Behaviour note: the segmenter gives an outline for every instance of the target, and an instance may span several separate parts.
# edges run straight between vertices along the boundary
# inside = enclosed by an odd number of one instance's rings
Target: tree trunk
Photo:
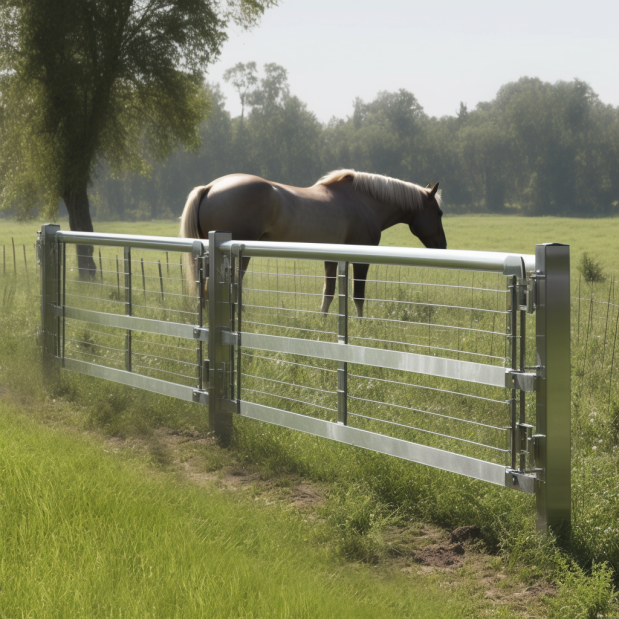
[[[70,229],[73,231],[92,232],[93,228],[92,222],[89,210],[89,203],[87,189],[87,184],[82,187],[76,188],[68,188],[64,193],[63,197],[69,216]],[[93,253],[94,249],[92,245],[76,245],[79,278],[82,280],[93,280],[96,276],[96,264],[93,258]]]

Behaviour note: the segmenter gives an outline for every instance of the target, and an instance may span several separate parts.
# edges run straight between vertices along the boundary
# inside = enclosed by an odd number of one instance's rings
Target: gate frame
[[[569,246],[551,243],[536,245],[534,272],[527,280],[526,271],[532,271],[534,257],[496,253],[406,249],[406,263],[414,266],[496,271],[512,277],[512,312],[521,311],[521,334],[525,321],[524,311],[536,311],[536,365],[528,368],[521,348],[519,371],[512,351],[512,370],[506,371],[506,387],[521,390],[519,424],[516,420],[516,400],[513,396],[512,454],[530,452],[534,476],[512,468],[348,426],[346,403],[347,363],[356,360],[356,346],[348,346],[347,329],[348,305],[348,263],[363,262],[390,264],[401,257],[396,248],[232,241],[230,232],[210,232],[208,242],[158,237],[62,232],[57,224],[46,224],[40,229],[37,247],[41,270],[41,341],[45,370],[50,380],[56,380],[60,366],[111,380],[208,405],[210,429],[221,443],[228,446],[232,437],[233,413],[376,451],[536,494],[538,530],[564,537],[571,531],[571,450],[570,277]],[[63,334],[65,313],[63,272],[67,243],[87,242],[125,246],[125,295],[130,282],[131,247],[193,252],[198,288],[198,325],[191,328],[198,347],[199,385],[192,393],[184,387],[132,373],[129,355],[125,372],[64,358]],[[240,400],[240,353],[242,337],[247,346],[279,337],[241,332],[241,278],[235,283],[235,261],[240,264],[243,253],[249,257],[267,256],[338,261],[338,344],[303,340],[305,346],[328,351],[338,365],[338,420],[332,422]],[[132,328],[138,329],[146,320],[131,317],[131,296],[125,296],[125,316],[113,315],[115,327],[126,328],[129,348]],[[530,436],[530,427],[524,421],[524,390],[536,392],[536,435]],[[208,275],[208,329],[201,323]],[[419,368],[426,356],[409,354],[412,364]],[[290,352],[300,354],[293,339],[289,338]],[[203,343],[208,341],[208,360],[203,358]],[[428,356],[427,360],[442,362],[440,358]],[[235,364],[238,372],[236,387],[234,379]],[[185,324],[181,337],[187,337]]]

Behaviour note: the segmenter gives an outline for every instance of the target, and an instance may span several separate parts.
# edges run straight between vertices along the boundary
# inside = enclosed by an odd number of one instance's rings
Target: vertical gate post
[[[58,366],[55,362],[59,338],[58,327],[58,320],[52,307],[58,303],[58,283],[57,279],[58,271],[58,254],[56,245],[56,232],[61,228],[57,224],[43,224],[39,236],[39,250],[41,285],[41,341],[43,357],[43,369],[47,378],[53,381],[53,370]]]
[[[557,244],[536,245],[536,273],[537,287],[536,320],[536,342],[538,371],[536,417],[536,468],[541,470],[538,474],[541,479],[536,492],[538,530],[550,530],[561,537],[569,535],[571,524],[571,416],[570,301],[570,269],[569,246]]]
[[[124,297],[125,301],[125,315],[132,316],[132,272],[131,247],[125,245],[124,250],[124,265],[125,293]],[[125,370],[131,372],[132,370],[132,332],[129,328],[126,332],[125,359]]]
[[[338,342],[342,344],[348,344],[348,311],[349,263],[345,261],[340,261],[337,268],[338,310]],[[338,364],[337,377],[338,375],[338,423],[347,425],[348,419],[347,403],[348,393],[347,385],[348,363],[339,361]]]
[[[224,344],[224,333],[230,334],[233,330],[230,308],[230,257],[219,249],[220,245],[232,239],[231,232],[210,231],[209,236],[209,267],[208,300],[209,333],[208,342],[209,364],[209,426],[219,443],[225,446],[230,443],[232,436],[232,412],[225,402],[230,401],[231,395],[228,391],[230,387],[229,374],[234,370],[231,366],[231,346],[229,338]]]

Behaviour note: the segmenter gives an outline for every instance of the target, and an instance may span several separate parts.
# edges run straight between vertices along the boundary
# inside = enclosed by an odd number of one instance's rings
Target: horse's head
[[[438,182],[432,187],[428,186],[426,196],[423,207],[415,211],[409,224],[411,232],[420,239],[423,244],[428,248],[432,248],[447,249],[447,243],[442,224],[442,211],[437,198]]]

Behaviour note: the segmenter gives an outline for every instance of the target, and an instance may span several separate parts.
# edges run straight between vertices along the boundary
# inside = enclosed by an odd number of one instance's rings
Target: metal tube
[[[338,344],[348,344],[348,310],[349,266],[347,261],[338,262],[337,271],[338,297]],[[347,425],[348,409],[347,411],[348,390],[347,385],[348,363],[340,361],[338,364],[338,423]]]
[[[124,246],[124,264],[125,286],[125,315],[130,316],[132,315],[132,280],[131,251],[130,247]],[[132,332],[129,328],[126,332],[125,370],[129,372],[132,372]]]
[[[519,273],[511,272],[505,273],[506,269],[511,269],[516,259],[522,259],[526,270],[533,271],[535,267],[535,255],[518,255],[499,252],[491,252],[392,247],[311,243],[300,243],[253,241],[244,241],[246,255],[253,257],[284,257],[290,259],[305,259],[403,265],[494,272],[498,272],[510,275]]]
[[[336,261],[363,262],[382,264],[395,264],[438,268],[463,269],[521,275],[512,270],[518,268],[517,264],[520,259],[526,270],[531,271],[535,269],[535,256],[494,252],[391,247],[375,247],[356,245],[251,241],[243,241],[245,246],[244,255],[251,257],[278,257]],[[60,231],[57,236],[59,243],[80,243],[86,240],[94,244],[114,246],[129,246],[134,248],[191,252],[195,239],[182,239],[171,237],[140,236]],[[222,250],[226,250],[235,242],[230,241],[222,243]],[[208,241],[200,240],[204,247],[208,248]]]
[[[208,295],[209,317],[209,339],[208,343],[209,359],[209,421],[210,429],[221,444],[226,447],[232,439],[232,415],[228,401],[226,373],[232,370],[229,365],[230,354],[229,350],[230,344],[223,341],[223,333],[231,331],[230,314],[228,307],[230,300],[229,275],[229,251],[224,251],[221,246],[231,247],[225,242],[231,240],[231,233],[211,231],[209,235],[209,272]]]
[[[58,242],[65,243],[82,243],[86,241],[93,244],[105,246],[130,247],[138,249],[151,249],[163,251],[172,251],[191,252],[193,244],[197,239],[186,239],[182,238],[116,234],[92,233],[69,231],[59,231],[57,235]],[[208,246],[208,241],[199,241],[206,247]]]
[[[519,345],[520,358],[519,361],[519,368],[521,372],[525,372],[526,366],[526,311],[519,308],[520,320]],[[519,415],[520,433],[524,432],[526,421],[526,393],[520,390],[519,399]],[[526,448],[523,449],[526,437],[521,434],[519,438],[519,447],[520,457],[519,468],[521,472],[525,472],[526,468]],[[522,281],[519,286],[523,287],[526,286],[526,282]]]
[[[509,281],[510,295],[510,323],[509,327],[510,333],[510,365],[511,369],[517,369],[517,309],[518,305],[517,292],[517,281],[514,275]],[[511,469],[517,469],[517,456],[519,449],[520,442],[517,412],[516,390],[512,388],[510,401],[511,419]]]

